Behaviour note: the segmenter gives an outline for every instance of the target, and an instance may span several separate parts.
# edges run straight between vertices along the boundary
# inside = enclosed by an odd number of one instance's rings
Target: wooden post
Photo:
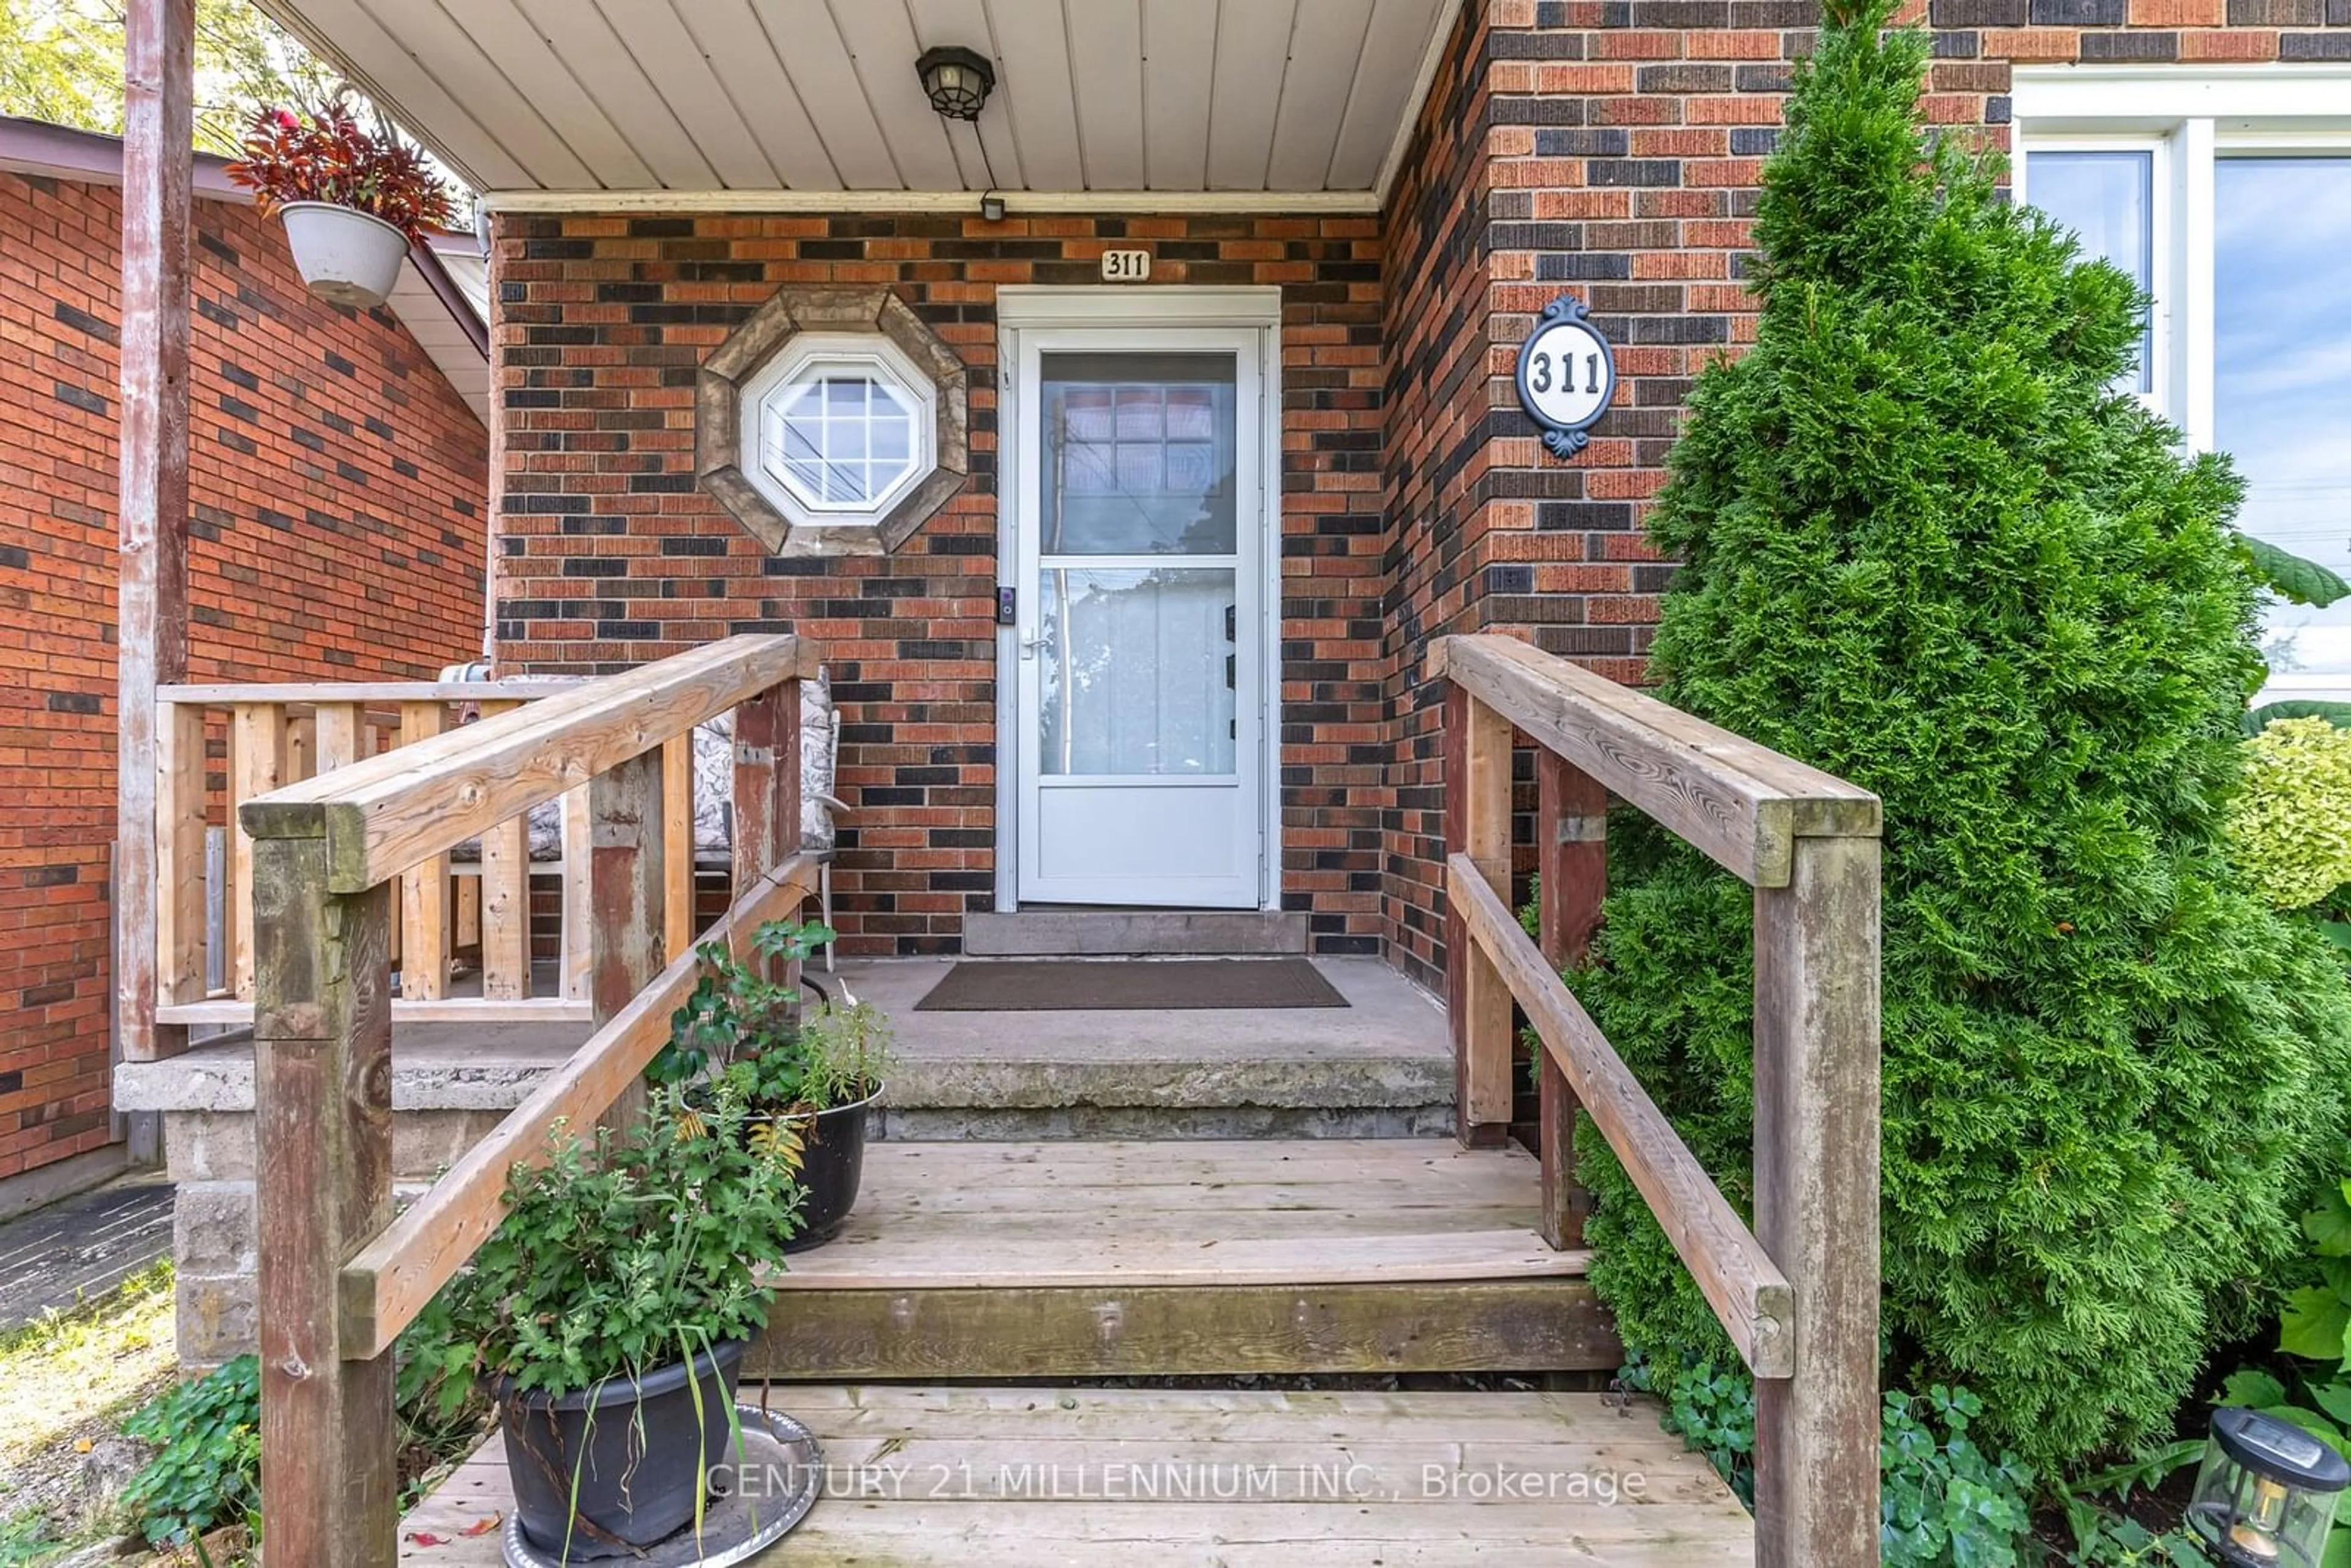
[[[154,907],[156,921],[156,998],[159,1002],[178,1004],[203,1000],[206,991],[206,860],[205,711],[200,705],[176,703],[159,714],[155,793],[158,810],[156,847],[159,883]]]
[[[235,815],[242,803],[277,789],[284,780],[284,707],[277,704],[239,704],[232,710],[229,759],[230,864],[227,930],[231,957],[228,974],[229,988],[239,999],[254,998],[256,983],[252,933],[254,842]]]
[[[489,829],[481,839],[482,925],[482,967],[485,998],[496,1000],[523,999],[531,994],[531,956],[529,943],[528,816],[519,814]],[[485,701],[478,708],[486,719],[516,708],[519,703]]]
[[[1880,1398],[1878,1384],[1879,1265],[1879,841],[1872,837],[1797,837],[1788,886],[1755,890],[1754,1161],[1755,1234],[1794,1292],[1794,1375],[1756,1384],[1756,1538],[1758,1568],[1805,1568],[1878,1563]]]
[[[601,1030],[665,967],[664,898],[663,764],[659,749],[642,754],[592,779],[589,787],[590,805],[590,997],[594,1027]],[[622,1127],[642,1111],[643,1088],[637,1083],[615,1100],[603,1121]]]
[[[393,1356],[346,1362],[340,1354],[339,1279],[344,1260],[391,1221],[391,1045],[386,885],[345,897],[328,894],[325,841],[300,838],[256,842],[254,915],[256,990],[255,1061],[263,1517],[271,1559],[317,1568],[391,1568],[397,1550]]]
[[[735,762],[733,804],[733,898],[740,900],[750,886],[799,845],[799,688],[796,682],[786,682],[739,706],[735,712]],[[782,982],[795,977],[778,974],[770,977]]]
[[[1507,1138],[1511,1112],[1512,998],[1490,959],[1473,943],[1448,896],[1447,923],[1447,1003],[1457,1068],[1457,1134],[1466,1147],[1499,1147]],[[1512,727],[1509,721],[1455,685],[1447,685],[1445,711],[1445,817],[1447,852],[1467,853],[1497,893],[1508,902],[1510,873],[1510,806]]]
[[[306,780],[317,773],[318,720],[314,713],[288,716],[286,726],[284,781],[289,783]]]
[[[427,859],[401,875],[402,943],[401,994],[408,998],[438,999],[446,996],[448,973],[448,862],[445,854]],[[440,701],[402,703],[399,744],[410,745],[443,733],[448,711]]]
[[[118,580],[118,825],[111,885],[114,910],[116,1014],[125,1057],[151,1061],[185,1049],[186,1030],[158,1025],[160,888],[158,685],[185,681],[188,671],[187,590],[191,217],[193,172],[193,0],[132,0],[126,5]],[[172,947],[184,951],[186,921],[175,911]]]
[[[663,765],[663,820],[665,884],[664,901],[666,957],[674,960],[692,946],[695,928],[694,903],[695,829],[693,756],[694,732],[688,731],[664,742],[661,754]]]
[[[1548,963],[1561,971],[1580,963],[1598,925],[1606,885],[1606,791],[1598,782],[1546,747],[1537,747],[1540,946]],[[1590,1196],[1574,1181],[1574,1136],[1579,1105],[1564,1074],[1548,1051],[1538,1052],[1540,1097],[1539,1152],[1541,1163],[1541,1233],[1549,1246],[1563,1249],[1582,1247]]]
[[[319,704],[315,710],[316,766],[319,772],[327,773],[351,765],[366,755],[362,712],[356,704]]]
[[[360,735],[361,756],[382,755],[397,748],[402,739],[397,723],[388,726],[377,723],[362,710]],[[391,967],[396,970],[402,967],[403,908],[397,884],[387,883],[395,889],[391,895],[388,915],[388,957]]]
[[[591,991],[592,953],[590,871],[590,810],[589,788],[581,787],[568,791],[559,799],[562,880],[559,891],[561,909],[559,964],[562,997],[575,1000],[589,999]]]

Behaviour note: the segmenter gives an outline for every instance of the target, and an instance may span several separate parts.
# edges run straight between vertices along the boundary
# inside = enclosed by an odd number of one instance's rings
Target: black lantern
[[[946,46],[927,49],[916,61],[918,73],[930,104],[941,116],[975,122],[995,84],[995,71],[987,57],[967,47]]]
[[[2351,1485],[2351,1464],[2330,1447],[2294,1425],[2245,1408],[2227,1407],[2214,1412],[2206,1455],[2187,1514],[2188,1522],[2202,1544],[2231,1568],[2318,1568],[2339,1494]]]

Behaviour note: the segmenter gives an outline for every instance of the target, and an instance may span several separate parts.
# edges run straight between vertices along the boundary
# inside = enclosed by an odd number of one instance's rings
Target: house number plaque
[[[1140,249],[1111,249],[1102,253],[1101,259],[1101,276],[1105,282],[1136,282],[1147,280],[1150,275],[1151,252]]]
[[[1589,430],[1609,408],[1617,384],[1612,345],[1589,321],[1584,303],[1563,294],[1548,304],[1520,350],[1515,372],[1521,406],[1541,429],[1544,447],[1555,457],[1567,460],[1589,444]]]

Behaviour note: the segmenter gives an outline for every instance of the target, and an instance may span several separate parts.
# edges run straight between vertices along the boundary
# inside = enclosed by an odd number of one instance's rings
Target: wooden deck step
[[[1073,1376],[1273,1372],[1522,1371],[1614,1368],[1622,1351],[1583,1279],[1586,1254],[1549,1249],[1535,1233],[1537,1162],[1520,1151],[1468,1151],[1436,1140],[1308,1140],[1216,1142],[880,1143],[868,1146],[862,1196],[843,1236],[791,1261],[752,1372],[799,1378]]]
[[[1655,1406],[1589,1395],[1451,1393],[1299,1393],[1190,1390],[818,1386],[771,1387],[768,1399],[813,1429],[825,1451],[827,1491],[794,1534],[758,1561],[763,1564],[956,1564],[984,1568],[1196,1563],[1238,1568],[1735,1568],[1753,1563],[1752,1521],[1705,1461],[1659,1428]],[[495,1437],[403,1522],[401,1561],[449,1568],[490,1568],[500,1561],[494,1533],[468,1537],[465,1531],[510,1505],[503,1450]]]

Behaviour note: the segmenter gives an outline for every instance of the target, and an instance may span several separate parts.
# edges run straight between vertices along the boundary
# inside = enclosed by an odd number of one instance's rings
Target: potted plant
[[[446,226],[455,208],[448,187],[432,172],[421,151],[389,132],[381,136],[364,129],[340,96],[307,120],[287,108],[263,110],[243,141],[243,156],[224,171],[233,182],[254,192],[262,215],[282,218],[296,264],[309,291],[336,304],[369,308],[389,298],[411,244],[421,240],[427,226]]]
[[[506,1219],[432,1307],[437,1332],[478,1346],[473,1364],[496,1399],[520,1527],[532,1544],[565,1563],[633,1554],[702,1519],[715,1467],[727,1463],[741,1439],[733,1397],[748,1341],[764,1326],[770,1292],[759,1271],[781,1266],[783,1246],[797,1223],[798,1181],[790,1163],[754,1150],[743,1132],[747,1110],[734,1087],[721,1082],[690,1106],[678,1088],[655,1091],[649,1113],[624,1134],[600,1127],[593,1139],[559,1138],[543,1165],[517,1166],[508,1178]]]
[[[689,1098],[724,1085],[747,1105],[760,1145],[797,1160],[806,1195],[799,1229],[786,1250],[798,1251],[823,1244],[842,1228],[857,1197],[871,1111],[883,1090],[892,1059],[893,1035],[885,1015],[868,1002],[821,995],[818,1009],[803,1013],[799,988],[766,977],[774,966],[802,961],[836,935],[823,924],[773,921],[752,932],[750,961],[737,961],[725,944],[706,943],[698,949],[702,975],[686,1002],[673,1014],[672,1040],[646,1071],[654,1083],[704,1086],[688,1090]]]

